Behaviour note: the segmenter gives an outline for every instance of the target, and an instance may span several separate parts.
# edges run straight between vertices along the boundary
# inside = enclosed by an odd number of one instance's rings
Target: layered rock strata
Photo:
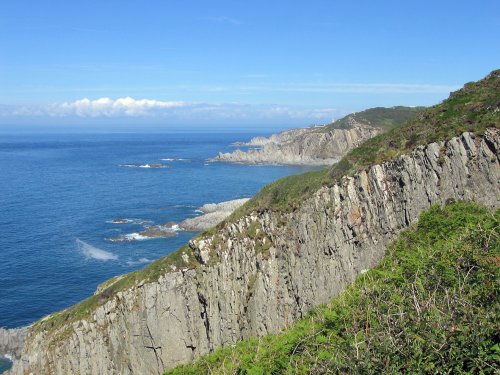
[[[349,151],[368,139],[383,131],[379,128],[356,122],[354,121],[349,129],[336,129],[325,132],[320,131],[316,128],[296,129],[273,135],[268,138],[258,137],[243,145],[250,146],[259,146],[259,148],[245,151],[238,149],[230,153],[220,153],[208,161],[217,162],[225,162],[249,164],[273,164],[330,165],[336,162]]]
[[[8,329],[0,328],[0,357],[7,357],[15,360],[20,358],[25,338],[27,334],[27,328],[23,327],[23,328],[12,329]]]
[[[494,209],[500,206],[499,129],[490,129],[482,136],[466,133],[447,142],[434,143],[419,147],[410,154],[370,168],[329,187],[323,187],[291,212],[254,212],[237,220],[226,223],[213,234],[199,237],[189,243],[192,251],[183,254],[187,266],[163,274],[156,282],[141,282],[116,294],[81,320],[60,325],[49,331],[30,330],[22,354],[22,359],[14,364],[13,374],[160,374],[166,369],[188,362],[221,346],[229,345],[246,338],[278,332],[306,314],[312,307],[327,302],[338,294],[364,270],[374,266],[383,257],[386,246],[400,230],[407,227],[432,204],[442,204],[451,199],[474,200]],[[200,266],[188,268],[195,256]]]
[[[249,198],[243,198],[219,203],[212,203],[206,204],[199,208],[203,215],[196,217],[186,219],[179,224],[179,227],[188,231],[202,231],[210,228],[216,225],[228,217],[233,212],[249,200]]]

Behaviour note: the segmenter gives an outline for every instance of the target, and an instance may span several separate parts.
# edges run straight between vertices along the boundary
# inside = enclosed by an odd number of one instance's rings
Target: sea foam
[[[76,239],[76,245],[78,250],[87,258],[91,258],[93,259],[106,261],[109,260],[117,260],[118,256],[114,254],[98,248],[91,245],[79,239]]]
[[[160,169],[164,168],[168,168],[169,167],[163,164],[121,164],[118,166],[122,167],[131,168],[147,168],[145,169],[152,168]]]

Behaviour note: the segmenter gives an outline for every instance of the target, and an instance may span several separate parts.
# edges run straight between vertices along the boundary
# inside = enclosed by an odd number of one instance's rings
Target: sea
[[[232,150],[231,142],[250,139],[255,134],[219,132],[213,133],[174,132],[158,134],[123,133],[117,134],[0,134],[0,300],[0,327],[13,328],[27,325],[46,315],[67,307],[91,295],[99,284],[111,277],[141,268],[150,262],[179,248],[196,234],[192,232],[178,231],[174,237],[117,242],[112,242],[112,238],[132,237],[149,226],[178,221],[201,214],[197,210],[201,205],[252,196],[264,185],[281,177],[311,169],[297,166],[250,166],[207,162],[207,158]]]

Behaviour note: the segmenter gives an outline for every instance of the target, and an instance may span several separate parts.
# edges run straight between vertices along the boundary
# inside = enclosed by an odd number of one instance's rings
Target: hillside
[[[403,124],[407,121],[413,118],[423,111],[425,107],[416,107],[396,106],[391,108],[379,107],[372,108],[362,111],[353,113],[322,127],[317,128],[315,131],[320,132],[327,132],[336,129],[350,129],[356,124],[363,124],[383,129],[385,131],[395,128]]]
[[[300,175],[291,176],[281,179],[266,186],[250,201],[237,212],[233,217],[240,216],[253,210],[273,209],[278,210],[291,210],[300,202],[305,199],[323,186],[331,186],[340,180],[342,176],[349,175],[365,170],[372,165],[395,159],[400,156],[411,152],[420,146],[439,141],[446,141],[465,132],[472,132],[477,135],[483,134],[486,128],[500,128],[500,70],[495,70],[482,80],[466,84],[463,88],[451,94],[449,98],[434,106],[424,110],[415,118],[410,120],[403,125],[368,140],[348,153],[336,164],[329,169]]]
[[[380,133],[399,126],[422,111],[422,107],[400,107],[385,108],[379,107],[348,115],[328,125],[288,130],[272,135],[268,138],[256,137],[247,143],[239,143],[235,145],[252,147],[245,151],[238,149],[230,153],[221,153],[210,160],[216,162],[228,162],[250,164],[293,164],[330,165],[336,162],[349,151],[364,141]]]
[[[451,200],[472,200],[494,210],[500,207],[500,187],[499,72],[495,71],[483,80],[467,86],[442,103],[425,111],[417,118],[395,131],[390,131],[363,144],[364,152],[352,151],[340,163],[329,170],[286,178],[269,185],[221,224],[195,238],[176,252],[152,263],[143,269],[108,281],[101,286],[96,294],[76,305],[47,317],[31,326],[19,361],[15,362],[12,373],[92,374],[96,373],[157,374],[243,340],[278,333],[305,316],[316,306],[327,303],[340,294],[361,274],[375,265],[383,258],[387,246],[402,230],[411,227],[421,213],[436,204],[442,205]]]
[[[402,233],[388,248],[385,256],[375,268],[363,274],[339,296],[326,305],[315,309],[305,318],[280,334],[244,341],[234,346],[222,349],[191,364],[166,373],[171,375],[206,374],[252,374],[397,373],[493,373],[500,370],[499,303],[500,261],[500,211],[489,211],[469,202],[451,203],[443,209],[436,205],[421,215],[417,224]]]

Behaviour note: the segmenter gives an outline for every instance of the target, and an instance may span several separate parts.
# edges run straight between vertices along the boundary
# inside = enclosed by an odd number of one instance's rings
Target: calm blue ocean
[[[249,138],[255,134],[215,134],[176,133],[172,134],[132,134],[0,135],[0,314],[0,327],[15,327],[28,324],[47,314],[69,306],[92,294],[98,284],[111,277],[143,267],[146,263],[173,251],[188,241],[195,234],[181,231],[176,237],[121,243],[110,242],[107,238],[137,232],[144,228],[141,222],[160,224],[170,221],[179,221],[197,215],[195,209],[205,203],[222,201],[251,196],[267,183],[280,177],[303,171],[301,167],[256,167],[215,163],[207,164],[205,160],[220,151],[228,151],[230,142]],[[171,167],[161,169],[120,167],[121,164],[162,163]],[[98,249],[108,252],[116,259],[101,260],[90,257]],[[108,221],[119,218],[134,219],[132,224],[113,224]],[[181,158],[186,160],[161,161],[165,158]]]

